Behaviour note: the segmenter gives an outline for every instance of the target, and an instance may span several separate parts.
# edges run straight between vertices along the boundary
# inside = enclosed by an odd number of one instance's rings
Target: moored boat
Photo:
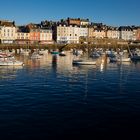
[[[24,63],[20,61],[15,60],[11,61],[12,60],[9,60],[5,61],[0,61],[0,66],[20,66],[24,65]]]
[[[41,59],[43,57],[41,55],[36,52],[34,52],[31,57],[31,59]]]
[[[63,51],[59,53],[59,56],[66,56],[65,52]]]
[[[82,65],[96,65],[96,61],[86,60],[73,60],[73,64]]]

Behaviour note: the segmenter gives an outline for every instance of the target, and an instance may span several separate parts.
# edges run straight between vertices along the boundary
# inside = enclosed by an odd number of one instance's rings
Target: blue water
[[[25,57],[20,59],[24,60],[25,66],[21,67],[0,67],[0,139],[4,140],[7,139],[16,139],[20,140],[35,139],[79,139],[85,137],[86,139],[90,136],[92,139],[98,136],[117,136],[133,134],[138,134],[140,129],[140,62],[134,63],[133,62],[120,64],[116,63],[112,63],[94,66],[73,66],[71,61],[72,57],[71,55],[64,57],[55,57],[49,54],[48,56],[39,60],[31,60]]]

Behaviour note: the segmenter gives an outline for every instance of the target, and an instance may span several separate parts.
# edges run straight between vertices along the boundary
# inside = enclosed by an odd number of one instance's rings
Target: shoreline
[[[107,49],[114,49],[121,48],[126,49],[131,48],[129,49],[136,48],[140,48],[140,44],[124,44],[120,45],[122,44],[114,45],[98,44],[94,45],[96,44],[70,44],[64,45],[56,44],[37,45],[25,45],[9,44],[0,44],[0,50],[5,50],[10,49],[8,50],[15,49],[32,49],[30,50],[35,49],[45,49],[52,50],[50,49],[66,50],[75,49],[73,48],[78,49],[83,49],[81,50],[88,49],[100,48]]]

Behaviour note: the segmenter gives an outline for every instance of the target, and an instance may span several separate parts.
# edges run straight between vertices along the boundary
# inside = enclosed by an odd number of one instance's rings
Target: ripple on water
[[[134,64],[135,63],[125,64],[106,64],[101,71],[100,66],[95,67],[89,66],[72,66],[71,59],[66,58],[66,59],[59,57],[58,62],[54,63],[50,54],[46,59],[33,62],[29,61],[28,65],[20,69],[0,69],[1,74],[0,79],[0,128],[1,132],[8,131],[10,136],[16,135],[19,139],[23,136],[25,138],[38,136],[49,136],[53,137],[53,135],[60,136],[64,135],[68,136],[68,134],[81,136],[84,132],[85,135],[90,135],[94,132],[109,132],[114,129],[119,133],[124,127],[124,123],[126,127],[125,130],[130,131],[126,128],[133,126],[130,122],[131,122],[137,126],[140,122],[139,118],[140,116],[140,89],[139,85],[140,77],[140,63]]]

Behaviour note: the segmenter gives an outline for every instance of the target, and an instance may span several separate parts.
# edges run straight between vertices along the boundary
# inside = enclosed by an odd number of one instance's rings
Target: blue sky
[[[56,20],[55,21],[63,18],[72,17],[79,18],[77,17],[84,18],[89,18],[91,21],[96,22],[102,22],[105,24],[117,26],[122,25],[140,25],[140,0],[68,0],[16,0],[2,0],[0,4],[0,19],[15,20],[17,24],[24,24],[32,22],[38,23],[42,20],[46,20],[47,19],[52,20]]]

